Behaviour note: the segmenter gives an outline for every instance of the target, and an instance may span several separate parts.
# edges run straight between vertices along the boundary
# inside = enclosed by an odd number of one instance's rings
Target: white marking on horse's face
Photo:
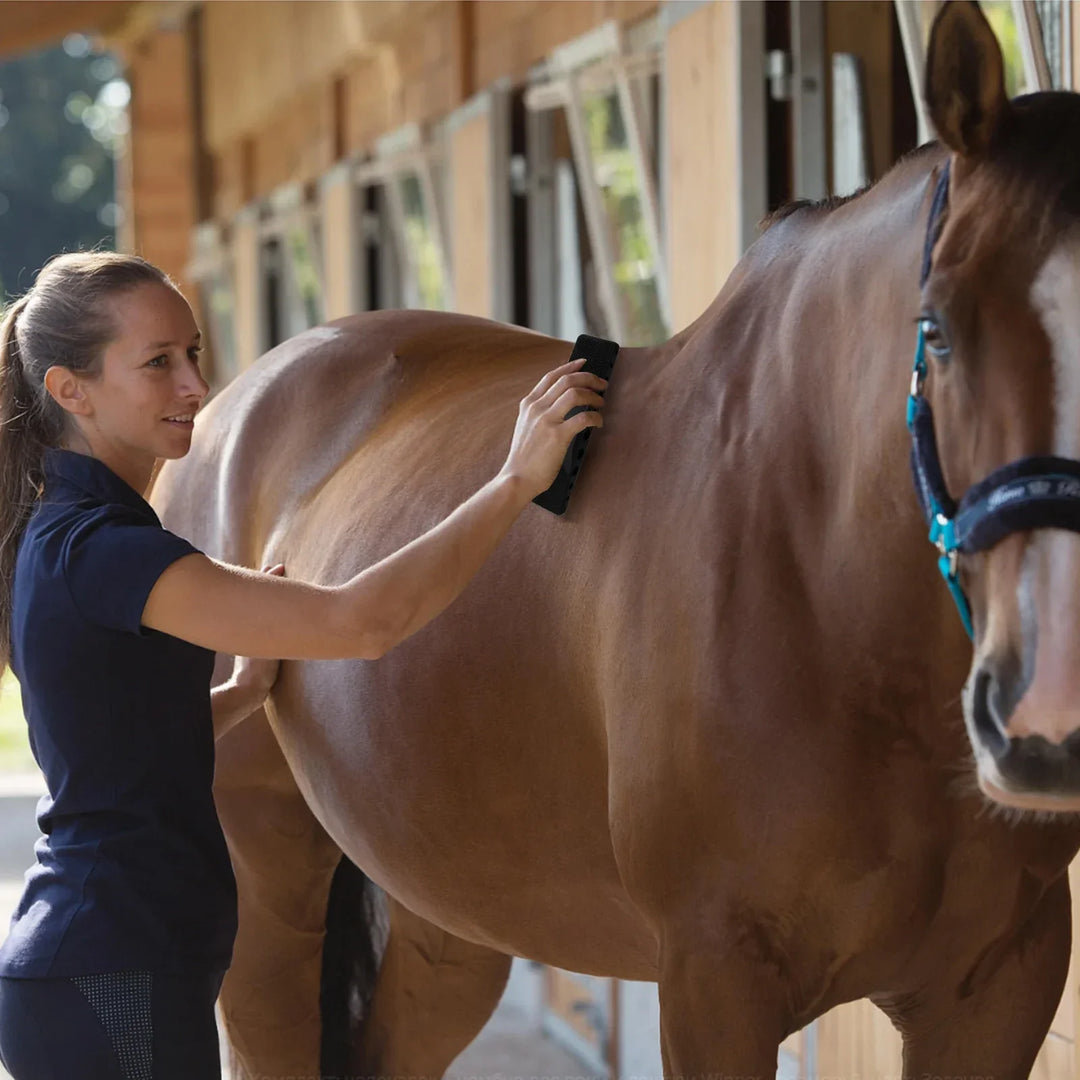
[[[1055,402],[1055,432],[1054,451],[1058,456],[1074,458],[1080,457],[1080,338],[1080,235],[1074,234],[1051,253],[1034,281],[1031,291],[1031,304],[1041,321],[1051,345],[1054,370]]]
[[[1030,301],[1043,326],[1052,350],[1055,424],[1053,451],[1057,456],[1076,458],[1080,449],[1080,237],[1074,236],[1056,247],[1044,263],[1031,288]],[[1037,634],[1065,631],[1064,627],[1054,625],[1061,614],[1061,603],[1052,603],[1055,592],[1059,600],[1072,607],[1075,601],[1071,589],[1063,589],[1066,583],[1080,581],[1080,536],[1058,530],[1040,530],[1034,534],[1025,554],[1023,571],[1017,584],[1024,642],[1024,667],[1029,676],[1034,658],[1029,652]]]
[[[1016,587],[1020,640],[1013,643],[1020,649],[1026,691],[1012,718],[1009,733],[1022,736],[1038,733],[1057,744],[1080,727],[1080,669],[1075,660],[1080,647],[1080,534],[1057,529],[1039,529],[1030,535]],[[1080,460],[1080,233],[1074,233],[1048,256],[1031,287],[1030,301],[1050,343],[1053,364],[1054,420],[1053,454]]]

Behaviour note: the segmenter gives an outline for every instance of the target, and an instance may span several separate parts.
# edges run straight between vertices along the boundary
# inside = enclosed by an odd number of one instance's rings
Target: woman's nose
[[[209,392],[209,385],[203,376],[197,364],[189,359],[184,366],[181,382],[181,389],[185,395],[196,396],[201,399],[206,397]]]

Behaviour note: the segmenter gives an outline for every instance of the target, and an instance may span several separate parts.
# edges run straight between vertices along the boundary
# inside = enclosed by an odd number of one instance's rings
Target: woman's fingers
[[[578,372],[560,377],[537,400],[538,407],[545,410],[565,394],[570,389],[581,388],[601,393],[607,389],[608,382],[595,374]]]
[[[587,388],[579,387],[571,387],[553,401],[547,411],[558,422],[563,421],[571,409],[585,406],[596,409],[603,408],[604,398],[598,393]]]
[[[586,358],[577,358],[546,373],[529,393],[524,400],[528,402],[539,399],[548,391],[559,378],[577,372],[586,361]]]

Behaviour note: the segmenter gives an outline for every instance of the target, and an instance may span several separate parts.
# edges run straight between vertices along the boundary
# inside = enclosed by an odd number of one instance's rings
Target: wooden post
[[[357,209],[358,194],[349,163],[341,163],[325,173],[318,183],[322,208],[322,238],[324,293],[324,317],[328,321],[357,312],[360,293],[358,250],[361,242]]]
[[[688,15],[672,4],[665,46],[666,89],[664,127],[667,133],[669,160],[666,208],[673,330],[684,328],[708,307],[754,234],[755,223],[765,211],[763,52],[764,32],[760,3],[750,0],[739,4],[721,2],[688,6]]]
[[[257,212],[254,207],[245,207],[233,220],[231,247],[235,294],[235,326],[237,365],[240,372],[251,366],[263,351],[262,303],[260,294],[262,285],[259,264],[259,240]]]
[[[170,274],[194,302],[196,291],[184,277],[191,255],[191,235],[197,221],[199,192],[196,141],[195,99],[187,22],[179,29],[160,30],[144,38],[129,54],[127,75],[131,85],[131,135],[128,143],[127,168],[130,194],[124,238],[132,249]]]

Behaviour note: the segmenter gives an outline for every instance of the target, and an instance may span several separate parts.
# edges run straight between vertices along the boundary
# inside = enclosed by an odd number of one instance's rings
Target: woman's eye
[[[920,327],[927,350],[933,355],[940,359],[947,358],[951,351],[951,347],[944,333],[937,322],[931,316],[921,316],[920,321]]]
[[[189,357],[193,362],[198,363],[201,355],[204,350],[202,346],[196,346],[189,349]]]
[[[168,356],[163,355],[152,358],[148,363],[148,366],[162,367],[168,364]]]

